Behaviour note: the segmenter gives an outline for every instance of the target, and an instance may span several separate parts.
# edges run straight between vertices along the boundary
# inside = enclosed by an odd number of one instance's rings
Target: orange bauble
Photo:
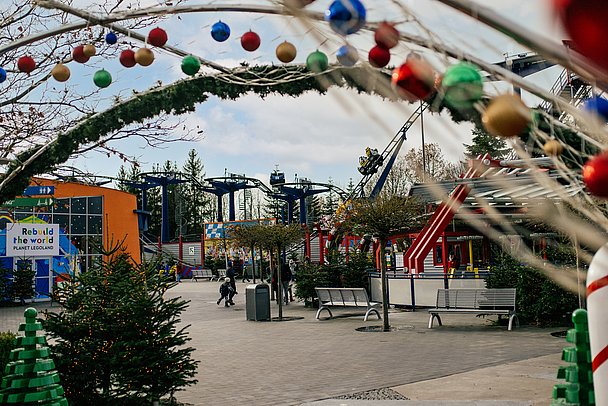
[[[286,41],[277,46],[276,51],[276,55],[279,60],[284,63],[288,63],[293,61],[297,54],[296,47],[291,43]]]
[[[148,66],[152,64],[154,60],[154,53],[148,48],[143,47],[137,50],[134,57],[136,63],[142,66]]]
[[[51,76],[52,74],[53,78],[59,82],[64,82],[68,80],[71,74],[69,68],[63,64],[62,63],[58,63],[51,71]]]
[[[91,57],[95,55],[96,53],[96,49],[94,45],[88,44],[83,46],[83,54],[88,57]]]
[[[552,156],[556,157],[562,154],[564,149],[563,145],[558,141],[554,139],[548,141],[544,144],[543,149],[546,155],[548,156]]]
[[[394,47],[398,44],[400,38],[400,34],[395,28],[393,24],[386,22],[381,22],[378,26],[375,32],[374,37],[376,44],[386,49],[390,49]]]
[[[531,121],[531,113],[528,107],[524,104],[519,96],[511,94],[504,94],[496,97],[491,100],[482,116],[482,122],[485,128],[490,134],[501,137],[516,137],[523,133]]]

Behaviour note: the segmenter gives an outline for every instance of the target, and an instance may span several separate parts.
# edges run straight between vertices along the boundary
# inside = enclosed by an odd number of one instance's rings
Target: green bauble
[[[329,64],[327,55],[322,52],[317,50],[317,51],[311,53],[307,58],[306,63],[308,70],[319,73],[325,71]]]
[[[186,74],[192,76],[196,74],[200,69],[201,65],[199,60],[197,57],[190,55],[184,57],[181,63],[181,70]]]
[[[112,80],[110,73],[103,69],[102,69],[94,73],[93,80],[95,84],[95,85],[101,88],[105,88],[109,86],[111,84]]]
[[[483,80],[479,70],[476,66],[469,63],[459,63],[448,68],[442,80],[442,86],[446,103],[450,106],[457,109],[469,109],[473,107],[473,104],[481,99],[483,92]]]

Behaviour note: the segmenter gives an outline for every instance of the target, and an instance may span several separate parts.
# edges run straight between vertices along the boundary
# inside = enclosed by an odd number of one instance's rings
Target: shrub
[[[520,321],[544,326],[555,325],[567,325],[569,321],[569,314],[578,307],[577,295],[565,290],[534,268],[521,263],[506,253],[500,252],[494,255],[494,262],[489,276],[486,280],[486,287],[491,288],[517,288],[516,310]],[[562,263],[569,262],[567,255],[563,253]]]
[[[14,271],[13,278],[13,293],[15,298],[20,300],[21,304],[25,304],[25,300],[33,298],[35,296],[34,281],[35,271],[32,266],[31,261],[27,260],[20,260],[17,265],[17,269]]]
[[[12,274],[12,270],[6,268],[0,267],[0,306],[4,306],[11,305],[14,299],[14,294],[13,283],[11,278]]]
[[[11,351],[15,348],[15,341],[16,335],[11,332],[0,332],[0,377],[4,373],[5,367],[9,360],[9,355]]]

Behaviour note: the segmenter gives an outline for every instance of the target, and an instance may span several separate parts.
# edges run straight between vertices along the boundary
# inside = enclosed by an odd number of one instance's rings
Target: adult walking
[[[288,294],[290,287],[289,287],[291,280],[291,271],[288,264],[284,263],[283,263],[281,267],[281,282],[284,298],[284,302],[287,306],[289,303],[289,292]]]
[[[232,263],[230,263],[229,267],[226,273],[226,277],[230,279],[230,283],[233,289],[233,290],[230,294],[229,299],[229,303],[230,305],[234,305],[233,299],[234,295],[238,294],[238,292],[236,286],[236,271],[234,268]]]

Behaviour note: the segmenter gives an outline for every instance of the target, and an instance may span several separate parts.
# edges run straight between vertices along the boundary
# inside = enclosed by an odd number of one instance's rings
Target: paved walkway
[[[447,315],[443,318],[444,326],[427,330],[427,312],[390,311],[390,324],[397,329],[389,333],[356,331],[357,327],[382,325],[381,321],[373,318],[364,323],[361,317],[340,317],[330,320],[315,320],[315,309],[308,309],[296,301],[284,307],[284,316],[304,317],[298,320],[279,322],[255,322],[246,320],[245,305],[245,284],[238,283],[239,295],[235,296],[236,306],[229,308],[216,305],[219,283],[184,281],[169,293],[191,300],[190,308],[183,314],[182,321],[191,325],[188,330],[192,339],[189,344],[196,349],[193,355],[200,362],[198,376],[199,383],[177,394],[178,400],[195,405],[231,404],[236,405],[297,405],[366,390],[390,387],[412,400],[472,400],[479,399],[512,400],[528,400],[527,404],[548,404],[559,361],[559,353],[566,344],[564,339],[551,336],[551,332],[561,330],[526,327],[507,332],[506,327],[492,326],[489,320],[466,315]],[[0,331],[16,330],[22,319],[22,311],[0,309]],[[272,303],[272,316],[277,316],[277,306]],[[343,400],[340,404],[354,404]],[[345,313],[338,309],[335,314]]]

